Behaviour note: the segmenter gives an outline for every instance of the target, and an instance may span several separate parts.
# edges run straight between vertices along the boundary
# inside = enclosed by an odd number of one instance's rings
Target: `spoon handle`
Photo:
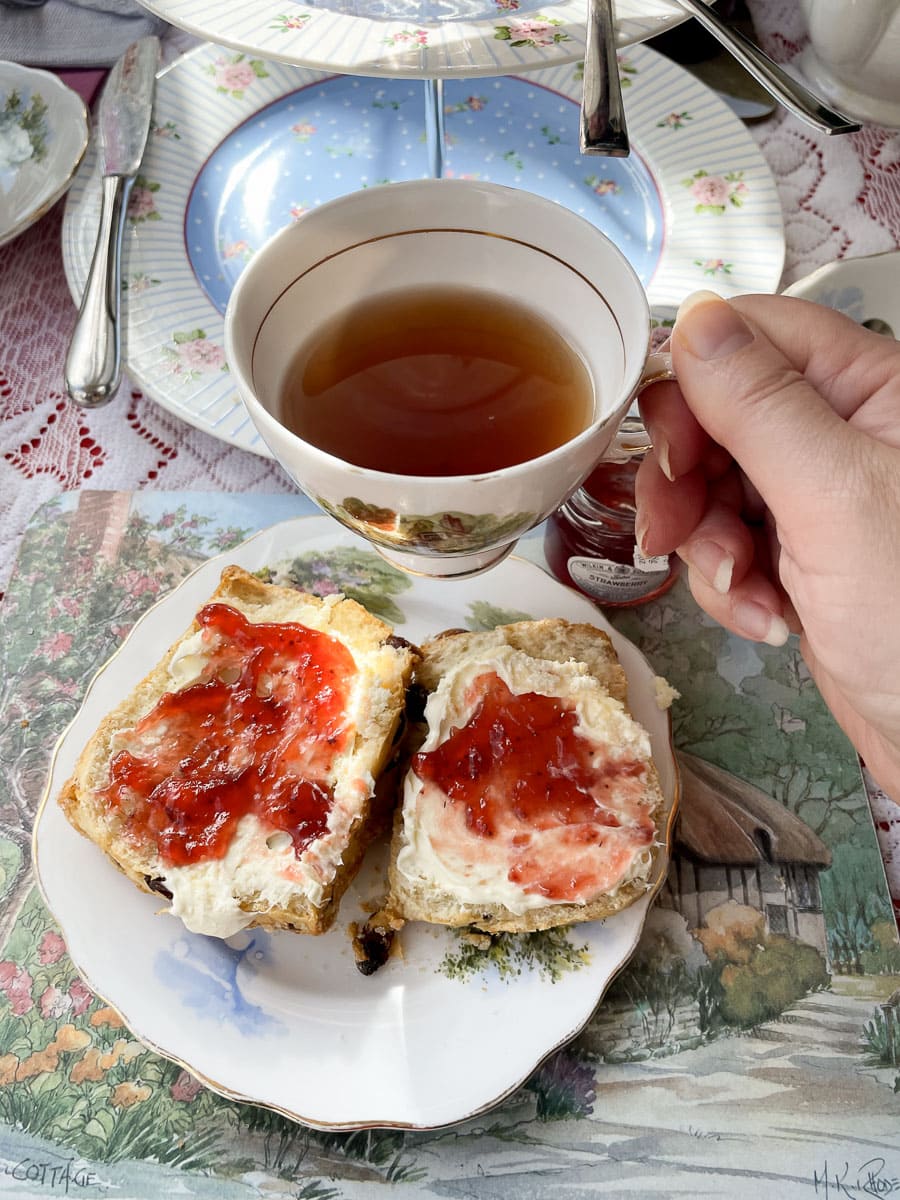
[[[681,7],[688,12],[728,50],[739,63],[772,95],[786,108],[804,122],[827,134],[839,134],[859,131],[861,125],[832,110],[804,86],[786,72],[758,47],[739,31],[728,27],[703,0],[677,0]]]
[[[588,19],[585,51],[580,136],[580,153],[624,157],[630,153],[616,52],[616,32],[611,0],[588,0]]]

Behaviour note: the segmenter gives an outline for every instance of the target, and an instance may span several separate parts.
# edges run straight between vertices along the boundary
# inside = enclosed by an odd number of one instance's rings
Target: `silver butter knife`
[[[150,36],[133,43],[113,67],[99,101],[97,125],[98,159],[102,177],[102,195],[99,231],[83,296],[64,367],[66,389],[71,401],[84,408],[97,408],[113,398],[121,380],[120,296],[121,290],[121,248],[128,198],[148,140],[160,47],[159,38]]]

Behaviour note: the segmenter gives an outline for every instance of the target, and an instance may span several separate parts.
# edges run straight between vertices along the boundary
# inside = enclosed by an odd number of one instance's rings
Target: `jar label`
[[[581,590],[599,602],[623,604],[637,599],[654,591],[664,583],[669,573],[668,557],[662,556],[655,559],[644,559],[645,563],[650,562],[663,564],[652,568],[615,562],[607,559],[582,557],[569,557],[567,565],[570,576]]]
[[[669,567],[669,560],[668,555],[647,556],[643,554],[639,547],[635,545],[633,552],[634,567],[640,572],[651,573],[667,572]]]

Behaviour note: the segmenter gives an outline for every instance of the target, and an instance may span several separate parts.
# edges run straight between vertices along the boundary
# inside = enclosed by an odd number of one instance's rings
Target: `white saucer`
[[[0,246],[12,240],[42,216],[68,190],[88,145],[89,125],[87,111],[80,97],[51,73],[25,67],[13,62],[0,61]]]
[[[825,265],[786,289],[784,294],[811,300],[844,313],[858,322],[885,332],[875,323],[885,323],[891,330],[894,337],[900,338],[900,249],[875,255],[844,259]]]
[[[530,563],[515,557],[478,579],[444,582],[406,576],[385,565],[368,544],[326,518],[306,517],[272,526],[223,555],[209,560],[146,613],[90,686],[83,705],[58,744],[34,834],[34,870],[47,903],[62,928],[71,957],[92,989],[116,1008],[135,1035],[226,1097],[267,1106],[317,1128],[435,1128],[481,1113],[515,1090],[544,1058],[580,1031],[637,944],[652,897],[663,882],[680,788],[668,712],[659,709],[655,672],[637,648],[607,623],[593,604]],[[176,919],[158,914],[156,898],[140,892],[67,822],[55,800],[98,720],[142,677],[216,586],[223,567],[232,562],[254,572],[267,567],[302,590],[350,591],[375,611],[387,613],[402,635],[419,642],[445,628],[484,627],[485,616],[506,620],[555,616],[592,623],[609,633],[626,674],[630,708],[649,734],[666,806],[651,891],[614,916],[547,935],[509,935],[503,964],[485,950],[478,955],[450,929],[413,922],[401,934],[401,949],[372,977],[361,976],[354,963],[348,923],[363,920],[384,888],[384,863],[374,846],[331,931],[319,937],[247,931],[225,941],[188,933]]]

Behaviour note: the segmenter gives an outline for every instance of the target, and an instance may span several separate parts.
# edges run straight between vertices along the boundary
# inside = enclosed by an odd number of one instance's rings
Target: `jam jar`
[[[546,522],[544,553],[549,567],[562,582],[577,589],[603,607],[622,607],[643,603],[661,595],[673,584],[677,573],[676,556],[645,556],[637,544],[635,530],[635,476],[640,463],[637,456],[624,463],[606,462],[600,463],[582,485]]]

